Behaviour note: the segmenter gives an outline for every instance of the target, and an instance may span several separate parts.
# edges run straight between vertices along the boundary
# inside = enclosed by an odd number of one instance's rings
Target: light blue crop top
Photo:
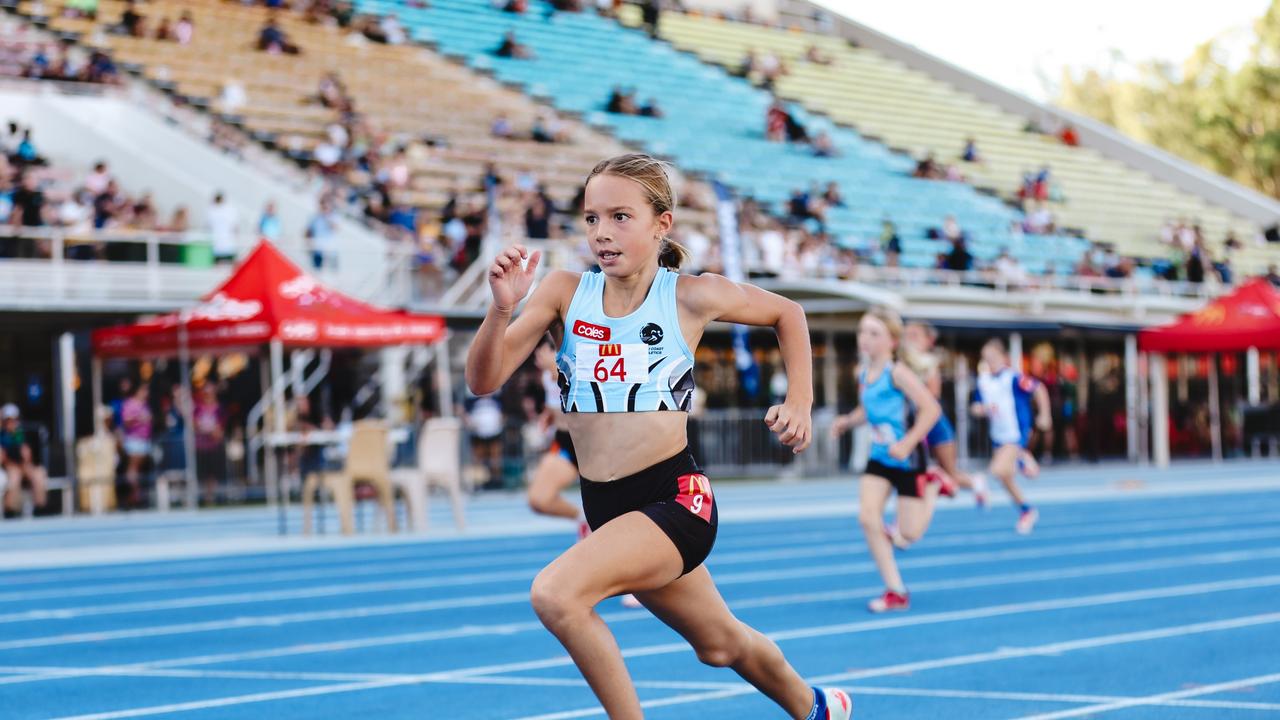
[[[562,412],[599,412],[690,411],[694,389],[694,359],[680,329],[676,298],[677,272],[660,267],[641,306],[629,315],[617,318],[606,316],[603,309],[604,274],[597,272],[583,272],[565,318],[564,339],[557,355],[558,375]]]
[[[865,410],[867,422],[871,429],[872,444],[869,457],[889,467],[908,469],[920,467],[923,459],[920,455],[921,448],[918,446],[912,456],[904,460],[893,458],[888,449],[905,436],[914,422],[914,409],[904,393],[894,384],[892,376],[895,364],[890,362],[883,368],[875,381],[867,384],[867,369],[863,368],[858,377],[860,388],[860,401]]]

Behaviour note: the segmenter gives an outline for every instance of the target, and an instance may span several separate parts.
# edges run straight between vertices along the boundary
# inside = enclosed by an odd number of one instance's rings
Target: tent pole
[[[184,477],[187,491],[185,497],[189,508],[194,509],[197,479],[194,427],[194,414],[191,390],[190,363],[190,356],[187,325],[188,320],[184,313],[179,322],[179,366],[181,390],[180,397],[182,406],[181,411],[184,423],[183,434],[185,468]]]
[[[1138,402],[1138,362],[1137,339],[1136,334],[1130,333],[1125,336],[1124,372],[1125,376],[1125,408],[1127,436],[1127,455],[1129,462],[1136,462],[1138,457],[1138,438],[1139,434],[1137,406]]]
[[[1209,355],[1209,397],[1210,425],[1212,456],[1214,462],[1221,462],[1223,458],[1222,432],[1218,363],[1216,355]]]
[[[1261,386],[1260,357],[1258,347],[1249,347],[1246,354],[1247,374],[1247,397],[1249,405],[1254,406],[1261,404]]]
[[[1161,353],[1151,354],[1149,367],[1151,386],[1152,418],[1152,445],[1153,463],[1158,468],[1166,468],[1169,464],[1169,406],[1167,369],[1166,371],[1167,356]]]
[[[283,357],[283,345],[279,338],[273,338],[270,342],[271,384],[273,416],[272,427],[268,433],[273,434],[285,432],[284,412]],[[274,481],[274,487],[268,489],[269,495],[278,496],[279,505],[280,533],[285,534],[287,530],[285,525],[287,497],[281,472],[277,447],[268,435],[268,442],[264,445],[268,450],[270,457],[268,461]]]

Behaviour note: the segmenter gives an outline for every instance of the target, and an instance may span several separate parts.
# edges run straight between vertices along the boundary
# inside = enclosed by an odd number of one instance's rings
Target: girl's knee
[[[710,634],[707,638],[700,640],[695,647],[698,659],[704,664],[714,667],[730,667],[737,663],[745,654],[750,643],[750,638],[747,630],[740,622],[735,619],[730,626]]]

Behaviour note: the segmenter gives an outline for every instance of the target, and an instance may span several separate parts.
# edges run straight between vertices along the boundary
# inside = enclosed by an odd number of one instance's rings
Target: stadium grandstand
[[[506,251],[518,244],[537,300],[568,276],[607,277],[586,192],[596,163],[632,153],[663,160],[674,193],[672,240],[687,252],[679,280],[721,275],[792,301],[804,311],[812,361],[812,446],[794,454],[761,419],[796,396],[783,329],[712,321],[691,350],[686,381],[659,361],[669,398],[687,413],[689,450],[716,485],[723,550],[708,560],[732,609],[781,645],[802,677],[846,686],[863,712],[852,717],[1263,717],[1280,710],[1266,648],[1275,645],[1275,608],[1261,597],[1280,582],[1273,545],[1276,491],[1280,490],[1280,201],[1096,121],[1018,93],[809,0],[0,0],[0,717],[453,717],[537,720],[606,715],[556,640],[529,608],[529,582],[568,545],[552,497],[533,486],[545,457],[579,458],[557,430],[582,339],[609,341],[608,328],[579,319],[565,340],[568,296],[550,345],[513,367],[496,392],[472,393]],[[858,476],[875,466],[881,426],[840,433],[867,405],[867,318],[901,318],[929,336],[939,412],[954,424],[955,475],[999,478],[1000,423],[989,396],[993,346],[1022,379],[1010,396],[1044,388],[1033,434],[1030,410],[1013,419],[1029,435],[1012,471],[1034,477],[1042,528],[1023,538],[997,512],[963,517],[952,503],[934,519],[937,536],[900,555],[921,608],[893,623],[862,626],[862,598],[880,591],[863,580],[842,578],[824,600],[778,594],[799,565],[832,561],[832,574],[884,572],[862,546]],[[655,618],[631,607],[598,612],[616,632],[647,718],[762,717],[778,711],[739,678],[654,657],[679,651]],[[900,549],[906,546],[902,500],[893,505],[898,523],[870,522]],[[645,324],[641,345],[617,345],[649,359],[664,331]],[[1020,504],[1019,533],[1032,507],[993,483],[992,505]],[[1006,685],[975,665],[1020,658]],[[1160,666],[1149,678],[1118,677],[1107,666]],[[619,457],[651,438],[613,436]],[[884,633],[868,651],[852,633]]]

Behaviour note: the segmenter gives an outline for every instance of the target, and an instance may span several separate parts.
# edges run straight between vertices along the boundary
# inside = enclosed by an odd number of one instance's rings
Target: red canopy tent
[[[268,242],[262,241],[240,264],[230,277],[193,307],[127,325],[99,329],[92,333],[93,354],[104,357],[174,356],[180,349],[180,330],[185,330],[187,350],[198,351],[259,345],[278,340],[288,347],[365,347],[434,342],[444,337],[444,319],[375,307],[328,288],[305,273]]]
[[[1244,351],[1248,353],[1248,395],[1250,403],[1257,403],[1260,395],[1258,349],[1280,350],[1280,294],[1267,279],[1259,278],[1252,281],[1165,326],[1144,330],[1139,333],[1138,343],[1140,350],[1156,353],[1151,362],[1153,427],[1163,429],[1155,434],[1155,462],[1161,466],[1168,464],[1168,404],[1163,353],[1227,353]],[[1209,364],[1209,403],[1213,457],[1218,460],[1222,455],[1221,428],[1217,365],[1216,360]]]
[[[1244,285],[1232,292],[1216,299],[1197,311],[1184,315],[1169,325],[1140,331],[1138,341],[1141,350],[1155,352],[1181,352],[1192,353],[1244,351],[1255,347],[1261,349],[1280,349],[1280,293],[1264,278],[1259,278]]]
[[[271,345],[271,391],[279,431],[283,429],[283,348],[377,347],[433,343],[445,339],[446,330],[443,318],[376,307],[331,289],[304,272],[264,239],[241,261],[227,280],[203,297],[195,306],[128,325],[99,329],[92,333],[91,342],[94,359],[94,403],[101,405],[100,357],[129,358],[179,356],[184,391],[188,389],[186,360],[190,352],[222,350]],[[193,437],[187,437],[187,473],[194,472]],[[186,432],[191,433],[190,402],[187,396],[183,401]],[[447,353],[440,351],[441,368]]]

